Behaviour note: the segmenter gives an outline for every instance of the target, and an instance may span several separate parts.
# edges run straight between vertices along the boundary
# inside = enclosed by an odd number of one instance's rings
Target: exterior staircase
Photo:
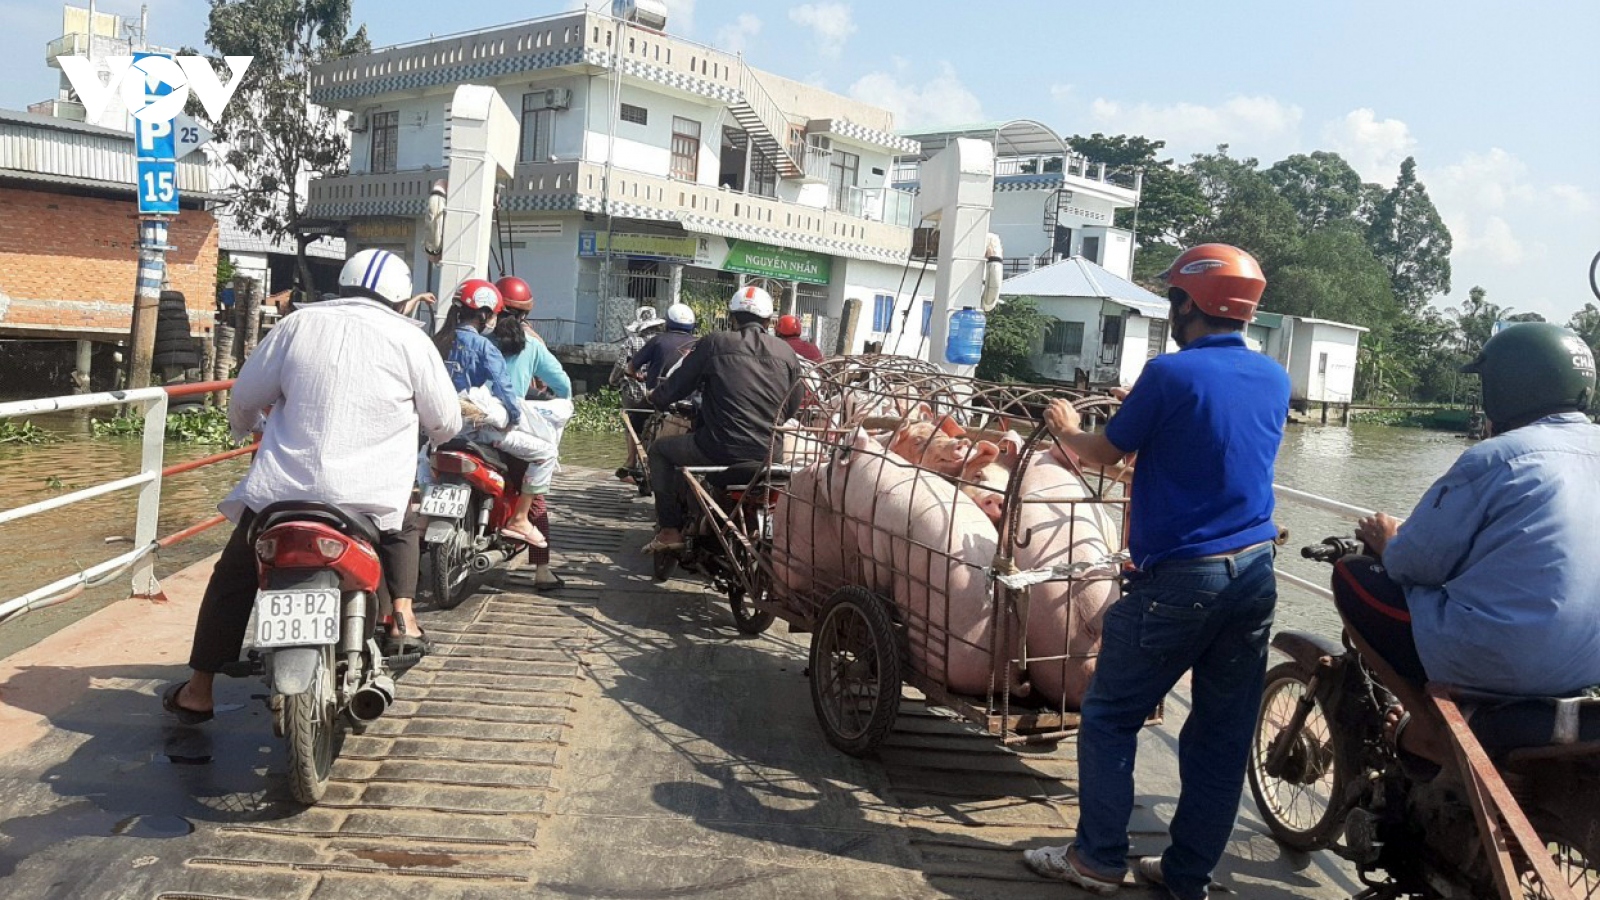
[[[760,83],[749,66],[741,63],[740,82],[741,100],[729,108],[732,117],[750,138],[753,144],[774,162],[780,177],[793,179],[805,176],[805,167],[788,145],[790,121]]]

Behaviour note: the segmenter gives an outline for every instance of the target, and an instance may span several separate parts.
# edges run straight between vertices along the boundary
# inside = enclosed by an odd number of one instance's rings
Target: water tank
[[[986,330],[986,315],[981,311],[967,306],[952,316],[946,347],[946,362],[955,365],[975,365],[981,360],[983,343]]]
[[[612,16],[656,31],[664,31],[667,19],[667,6],[664,0],[612,0]]]

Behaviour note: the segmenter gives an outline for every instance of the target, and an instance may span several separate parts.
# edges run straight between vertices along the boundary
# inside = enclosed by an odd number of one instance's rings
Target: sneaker
[[[1055,846],[1027,850],[1024,854],[1024,863],[1034,872],[1045,877],[1067,882],[1093,894],[1108,895],[1116,892],[1121,886],[1121,879],[1111,880],[1082,868],[1070,846]]]

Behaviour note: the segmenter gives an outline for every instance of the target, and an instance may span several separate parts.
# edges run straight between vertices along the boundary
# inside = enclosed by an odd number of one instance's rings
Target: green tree
[[[1486,290],[1480,286],[1470,288],[1468,299],[1461,304],[1455,315],[1457,328],[1463,355],[1469,358],[1475,355],[1493,334],[1495,323],[1505,318],[1510,311],[1509,307],[1503,307],[1486,300]]]
[[[1538,312],[1531,312],[1518,313],[1511,315],[1505,316],[1504,320],[1511,323],[1516,323],[1535,322],[1540,323],[1547,322],[1547,319]]]
[[[1292,262],[1300,250],[1301,230],[1295,210],[1258,168],[1256,159],[1229,157],[1227,145],[1221,145],[1215,154],[1197,154],[1186,169],[1197,181],[1202,194],[1209,202],[1209,212],[1186,232],[1181,242],[1185,247],[1207,242],[1229,243],[1246,250],[1258,259],[1270,283],[1285,266]]]
[[[1265,176],[1295,210],[1303,228],[1308,230],[1346,221],[1352,218],[1360,206],[1363,186],[1359,176],[1338,153],[1317,151],[1310,154],[1295,154],[1273,165],[1264,172]]]
[[[1031,361],[1035,344],[1052,319],[1039,311],[1035,300],[1024,296],[1007,299],[988,314],[981,359],[975,373],[979,379],[996,382],[1022,381],[1027,382],[1038,381],[1038,375],[1033,369]]]
[[[1118,227],[1135,231],[1140,253],[1163,243],[1171,242],[1188,229],[1207,211],[1208,205],[1195,179],[1174,165],[1172,159],[1156,159],[1166,143],[1137,136],[1095,134],[1088,136],[1077,135],[1066,139],[1073,151],[1093,161],[1107,163],[1109,181],[1130,188],[1136,183],[1136,173],[1143,172],[1138,209],[1118,209],[1114,224]]]
[[[1389,270],[1392,290],[1404,310],[1416,315],[1434,296],[1450,292],[1452,237],[1422,184],[1417,180],[1415,158],[1407,157],[1402,164],[1396,185],[1376,203],[1368,230],[1368,241],[1374,254]]]
[[[343,174],[348,164],[349,143],[338,113],[312,105],[310,98],[310,70],[315,64],[371,50],[364,26],[350,33],[351,0],[212,0],[205,41],[215,53],[212,64],[220,69],[222,56],[250,56],[254,59],[223,116],[209,125],[228,148],[225,160],[240,176],[232,193],[231,210],[238,225],[249,232],[296,241],[299,282],[304,290],[313,286],[304,247],[318,236],[306,234],[303,189],[308,179]]]
[[[1581,310],[1574,314],[1566,325],[1580,336],[1595,352],[1600,357],[1600,307],[1591,301]]]
[[[1348,218],[1313,231],[1302,241],[1296,254],[1269,282],[1262,308],[1276,312],[1358,324],[1376,330],[1385,330],[1400,313],[1390,287],[1388,272],[1369,250],[1356,224]]]

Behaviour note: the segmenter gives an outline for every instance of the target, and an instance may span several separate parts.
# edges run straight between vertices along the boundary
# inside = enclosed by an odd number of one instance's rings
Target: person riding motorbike
[[[471,421],[464,434],[491,444],[530,464],[529,470],[544,452],[510,436],[520,433],[515,430],[523,415],[522,403],[512,388],[505,360],[498,346],[484,335],[494,329],[498,316],[504,308],[504,299],[492,282],[475,278],[464,281],[456,293],[440,337],[450,334],[447,365],[456,389],[464,392],[478,386],[487,386],[495,399],[504,407],[508,420],[505,429],[492,427],[483,421]],[[534,527],[519,503],[519,510],[501,531],[502,535],[535,547],[546,546],[545,537]]]
[[[777,336],[785,340],[800,357],[812,362],[817,362],[823,360],[823,355],[820,349],[813,343],[805,340],[801,337],[802,329],[800,319],[793,315],[786,314],[779,318],[775,329]]]
[[[637,380],[643,380],[646,393],[655,388],[663,377],[685,356],[691,351],[697,340],[696,330],[697,324],[694,310],[684,303],[673,303],[667,310],[665,316],[665,330],[651,337],[629,362],[628,374]]]
[[[531,459],[514,510],[514,518],[528,520],[535,531],[546,537],[545,546],[531,546],[528,560],[534,567],[534,590],[544,592],[559,589],[565,582],[550,568],[548,494],[558,462],[561,427],[552,427],[544,412],[557,404],[549,402],[532,403],[526,399],[538,384],[565,404],[565,416],[570,416],[571,383],[560,362],[525,320],[533,307],[532,290],[524,280],[508,275],[495,282],[505,301],[505,311],[494,329],[493,339],[506,359],[513,394],[524,398],[524,428],[508,431],[500,446],[509,447],[515,456],[524,448]]]
[[[1571,696],[1600,684],[1600,559],[1593,542],[1600,529],[1600,429],[1583,414],[1595,403],[1595,356],[1577,334],[1550,323],[1523,323],[1495,334],[1462,371],[1481,376],[1483,405],[1491,437],[1469,450],[1427,491],[1405,523],[1382,513],[1360,520],[1356,533],[1373,555],[1345,557],[1335,565],[1334,599],[1354,644],[1400,703],[1390,713],[1391,738],[1404,755],[1444,766],[1451,759],[1446,726],[1422,692],[1429,680],[1482,692],[1514,696]]]
[[[634,376],[630,367],[632,359],[658,330],[665,327],[666,321],[658,316],[655,307],[643,306],[636,309],[634,320],[625,326],[627,334],[621,346],[608,380],[609,386],[620,391],[622,406],[635,434],[643,434],[650,414],[646,409],[644,398],[647,390],[643,382]],[[626,482],[632,482],[634,473],[640,464],[635,447],[630,440],[626,464],[614,471],[615,477]]]
[[[774,307],[771,295],[757,286],[740,288],[727,302],[733,330],[704,335],[670,375],[647,394],[647,401],[658,410],[666,408],[700,390],[703,395],[699,423],[692,433],[657,440],[648,451],[652,483],[655,487],[658,533],[644,548],[645,552],[675,552],[684,548],[682,530],[687,518],[686,491],[679,468],[686,466],[726,465],[766,459],[775,426],[795,415],[800,399],[795,387],[803,374],[797,357],[786,343],[766,332]]]
[[[256,513],[279,501],[325,502],[374,520],[383,538],[377,550],[385,577],[378,590],[380,602],[395,602],[394,615],[403,636],[415,622],[415,615],[395,601],[415,595],[419,551],[416,530],[405,528],[414,474],[413,461],[419,427],[435,445],[451,439],[462,427],[460,407],[447,370],[422,331],[394,309],[412,296],[411,274],[403,260],[384,250],[362,250],[345,263],[339,277],[340,297],[305,306],[273,328],[244,364],[230,393],[229,421],[239,438],[260,427],[262,441],[247,475],[218,507],[236,526],[212,573],[197,617],[188,680],[167,688],[162,705],[187,725],[212,718],[214,676],[239,656],[259,585],[256,554],[247,537]]]

